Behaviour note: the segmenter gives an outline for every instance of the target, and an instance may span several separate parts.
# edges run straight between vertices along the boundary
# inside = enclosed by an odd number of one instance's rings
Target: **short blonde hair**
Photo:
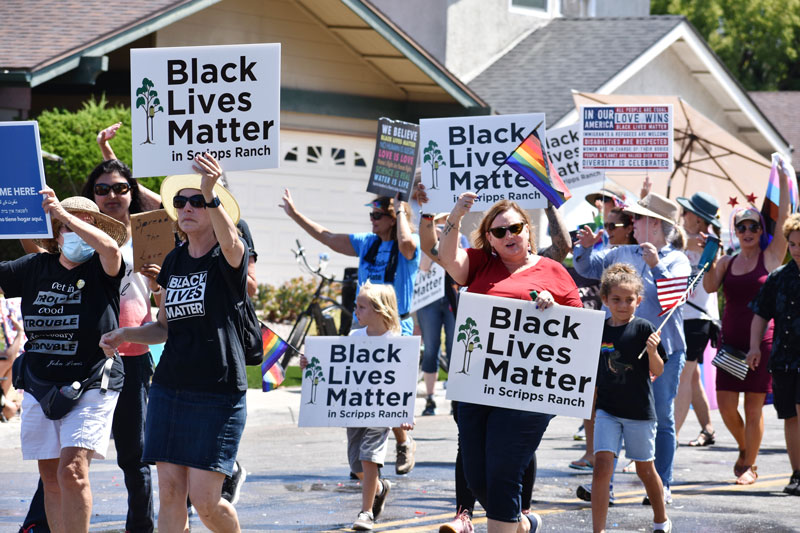
[[[529,237],[529,244],[531,252],[536,253],[534,236],[531,227],[531,221],[528,215],[516,202],[508,200],[501,200],[496,203],[486,212],[479,225],[472,233],[471,238],[474,247],[482,249],[486,253],[491,255],[493,250],[487,236],[490,227],[495,218],[506,211],[516,211],[521,217],[524,224],[528,227]]]
[[[785,237],[788,240],[790,234],[795,231],[800,231],[800,213],[796,213],[789,216],[785,222],[782,229]]]
[[[631,286],[637,295],[642,296],[644,292],[644,287],[642,279],[633,266],[626,263],[615,263],[606,268],[602,275],[600,283],[600,291],[601,297],[608,297],[612,288],[622,285],[626,285]]]
[[[369,279],[360,287],[359,294],[367,298],[375,312],[380,315],[384,326],[390,331],[396,334],[400,334],[401,328],[396,295],[392,285],[382,284],[373,284]]]

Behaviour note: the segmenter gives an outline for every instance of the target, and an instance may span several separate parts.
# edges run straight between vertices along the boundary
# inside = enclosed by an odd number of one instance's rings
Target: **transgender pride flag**
[[[789,176],[788,185],[789,191],[790,213],[796,212],[798,205],[798,186],[795,172],[791,165],[786,161],[777,153],[772,153],[772,166],[764,201],[761,209],[761,213],[764,220],[767,238],[767,242],[770,242],[776,231],[782,231],[782,228],[776,228],[778,216],[778,208],[780,201],[780,186],[778,170],[778,166],[783,166]]]
[[[543,145],[535,129],[507,158],[505,163],[524,177],[546,197],[554,206],[559,207],[572,196],[544,150]]]

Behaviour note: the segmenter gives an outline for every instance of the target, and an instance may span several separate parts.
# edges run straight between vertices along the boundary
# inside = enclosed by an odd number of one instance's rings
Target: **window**
[[[521,8],[534,9],[545,11],[547,11],[548,0],[511,0],[512,6]]]
[[[510,11],[527,15],[551,17],[561,16],[561,0],[509,0],[509,5]]]
[[[284,157],[285,162],[286,161],[291,161],[296,162],[298,159],[298,147],[296,146],[289,149],[289,150]]]

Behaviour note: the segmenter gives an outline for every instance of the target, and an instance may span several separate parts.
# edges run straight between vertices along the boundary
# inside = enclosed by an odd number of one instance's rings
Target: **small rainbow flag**
[[[545,195],[547,199],[557,207],[559,207],[572,196],[550,160],[549,156],[545,152],[541,141],[535,129],[506,159],[505,163],[515,170]]]
[[[264,359],[261,366],[262,380],[262,389],[265,393],[278,387],[284,380],[284,371],[280,364],[276,364],[279,359],[289,350],[295,349],[282,339],[273,331],[262,324],[262,340]]]
[[[789,176],[788,182],[788,186],[790,209],[790,213],[796,212],[798,205],[798,187],[795,173],[793,167],[781,157],[777,152],[772,155],[772,166],[765,196],[762,206],[761,212],[765,225],[765,235],[767,243],[770,243],[776,231],[780,232],[783,228],[777,228],[778,212],[778,207],[780,203],[780,179],[778,173],[778,166],[783,165]]]
[[[614,343],[604,342],[601,345],[601,353],[612,352],[615,350]]]

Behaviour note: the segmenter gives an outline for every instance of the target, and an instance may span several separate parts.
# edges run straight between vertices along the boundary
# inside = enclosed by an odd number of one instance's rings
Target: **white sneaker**
[[[671,533],[672,531],[672,523],[670,519],[668,519],[665,526],[664,527],[660,529],[656,529],[654,525],[654,533]]]

